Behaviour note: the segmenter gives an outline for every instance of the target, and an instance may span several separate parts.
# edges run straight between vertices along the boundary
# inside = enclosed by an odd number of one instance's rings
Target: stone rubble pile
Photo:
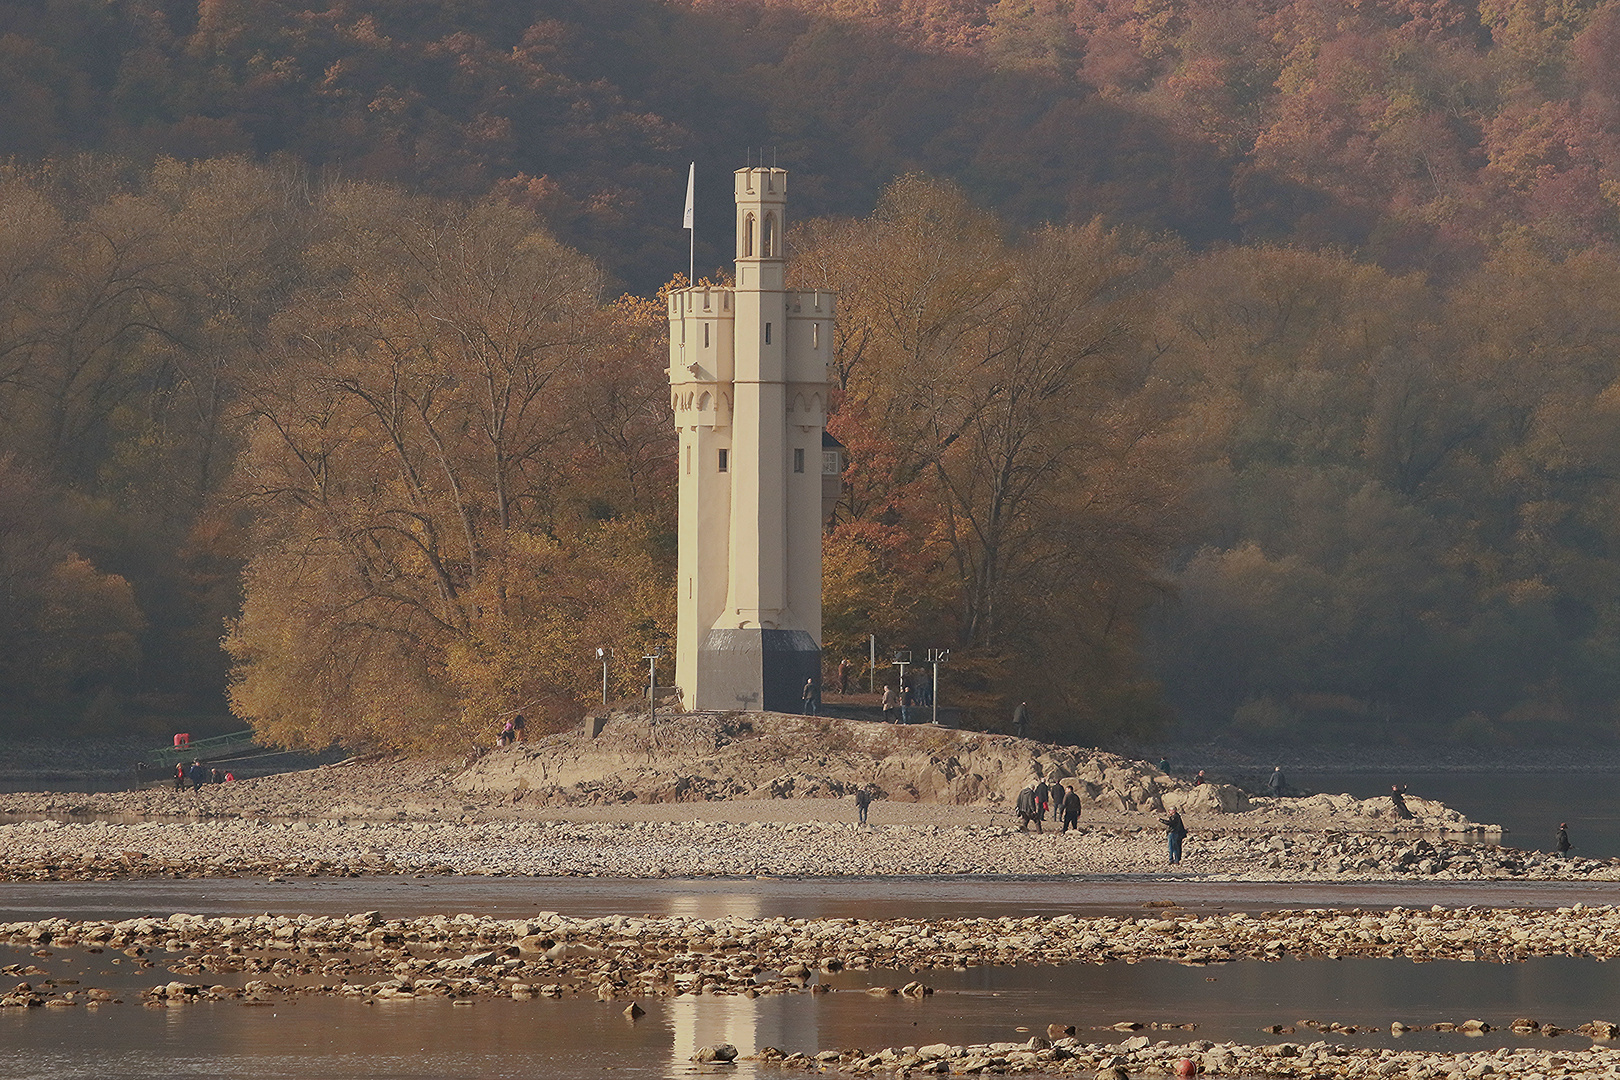
[[[244,973],[259,977],[241,989],[205,988],[211,994],[334,993],[356,996],[554,996],[589,994],[607,1000],[699,994],[756,994],[826,991],[816,972],[961,968],[995,964],[1058,964],[1158,959],[1197,964],[1296,957],[1396,957],[1510,962],[1532,956],[1579,955],[1608,959],[1620,955],[1620,908],[1574,906],[1553,911],[1473,908],[1362,912],[1319,909],[1185,917],[1164,909],[1144,918],[981,918],[922,921],[831,919],[572,918],[549,912],[516,921],[463,915],[385,921],[372,912],[348,916],[171,917],[77,922],[61,918],[0,924],[0,943],[37,948],[115,949],[140,958],[160,949],[184,955],[169,967],[177,974]],[[901,987],[875,986],[869,992],[927,996],[930,988],[915,979]],[[184,989],[152,996],[170,1003],[205,993]]]

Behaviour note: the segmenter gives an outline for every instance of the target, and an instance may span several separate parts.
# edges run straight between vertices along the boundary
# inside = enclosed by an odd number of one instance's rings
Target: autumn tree
[[[1100,226],[1042,230],[1016,246],[1004,243],[997,223],[950,186],[912,176],[891,186],[871,218],[857,225],[817,222],[799,233],[794,266],[802,281],[840,290],[840,315],[834,362],[845,395],[829,426],[856,448],[843,513],[827,543],[839,556],[826,603],[832,623],[841,627],[853,605],[878,627],[892,627],[915,647],[954,645],[951,676],[958,692],[993,714],[1009,695],[1039,700],[1057,728],[1096,735],[1152,727],[1155,711],[1134,661],[1134,617],[1153,596],[1154,554],[1161,551],[1176,498],[1164,472],[1166,446],[1152,432],[1158,409],[1136,363],[1143,262],[1120,234]],[[873,596],[894,597],[896,610],[872,612]]]
[[[633,483],[647,467],[602,443],[648,412],[645,399],[605,412],[593,380],[627,382],[607,369],[611,363],[643,369],[653,363],[644,313],[599,306],[600,273],[589,261],[559,245],[524,212],[491,202],[465,208],[414,199],[386,189],[358,186],[333,190],[323,208],[330,228],[309,254],[315,285],[282,312],[250,387],[251,441],[240,467],[240,492],[257,510],[244,608],[227,644],[235,660],[232,705],[268,738],[291,744],[405,745],[457,743],[505,712],[527,710],[538,726],[570,720],[593,677],[586,650],[605,643],[630,652],[657,633],[666,615],[654,601],[656,527],[627,502],[603,510],[581,494],[579,458],[618,459],[623,482]],[[622,555],[616,574],[603,569],[609,551]]]

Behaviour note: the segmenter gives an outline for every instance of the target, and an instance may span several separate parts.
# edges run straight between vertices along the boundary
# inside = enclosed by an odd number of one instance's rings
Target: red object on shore
[[[1176,1066],[1176,1075],[1179,1077],[1191,1077],[1196,1075],[1197,1071],[1197,1067],[1193,1061],[1184,1058],[1179,1061]]]
[[[173,738],[175,748],[183,748],[189,746],[189,733],[176,733]]]

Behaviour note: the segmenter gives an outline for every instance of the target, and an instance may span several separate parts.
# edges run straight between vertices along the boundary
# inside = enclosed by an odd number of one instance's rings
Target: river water
[[[1307,1027],[1283,1037],[1261,1033],[1264,1026],[1308,1020],[1365,1026],[1363,1033],[1327,1037],[1355,1045],[1397,1045],[1436,1050],[1467,1050],[1503,1044],[1548,1046],[1551,1040],[1496,1031],[1476,1040],[1457,1033],[1416,1032],[1397,1040],[1387,1032],[1392,1019],[1414,1024],[1481,1018],[1500,1026],[1521,1015],[1569,1027],[1589,1019],[1620,1017],[1620,987],[1607,965],[1558,956],[1509,965],[1391,960],[1295,961],[1198,966],[1164,963],[974,968],[963,971],[841,973],[828,979],[834,993],[648,1000],[639,1021],[623,1016],[624,1002],[483,1000],[462,1008],[442,999],[365,1004],[352,999],[304,998],[251,1008],[228,1000],[152,1011],[137,1004],[139,988],[167,980],[163,962],[142,972],[107,968],[108,959],[65,950],[38,960],[19,950],[0,950],[0,962],[38,962],[54,977],[126,992],[125,1003],[100,1009],[0,1009],[0,1074],[10,1078],[143,1078],[152,1076],[310,1078],[683,1077],[696,1071],[689,1058],[703,1044],[730,1042],[746,1055],[769,1045],[789,1051],[1023,1040],[1054,1022],[1099,1029],[1120,1021],[1197,1025],[1196,1030],[1148,1030],[1150,1038],[1304,1042],[1320,1037]],[[927,999],[872,997],[859,991],[874,985],[897,986],[917,976],[937,990]],[[729,1074],[746,1078],[780,1075],[745,1063]],[[1128,1036],[1096,1029],[1080,1033],[1091,1041],[1117,1041]],[[1590,1044],[1580,1036],[1560,1036],[1572,1049]]]
[[[229,1000],[155,1011],[138,1005],[140,989],[170,978],[160,952],[152,969],[67,949],[45,959],[0,947],[0,964],[37,963],[50,978],[118,989],[127,1003],[98,1009],[0,1009],[0,1077],[17,1078],[239,1077],[492,1080],[499,1078],[685,1077],[700,1072],[688,1059],[699,1045],[729,1041],[746,1054],[771,1044],[787,1051],[1021,1040],[1055,1022],[1077,1025],[1092,1042],[1126,1037],[1098,1029],[1119,1021],[1195,1023],[1196,1031],[1147,1031],[1151,1038],[1264,1041],[1317,1039],[1310,1028],[1278,1037],[1260,1028],[1307,1019],[1363,1026],[1361,1034],[1325,1037],[1353,1044],[1463,1050],[1503,1044],[1548,1046],[1546,1038],[1423,1032],[1394,1039],[1387,1026],[1482,1018],[1500,1028],[1519,1015],[1568,1027],[1593,1019],[1620,1019],[1620,980],[1611,966],[1583,958],[1550,957],[1514,964],[1372,960],[1251,962],[1197,967],[1158,962],[906,972],[845,972],[828,979],[834,993],[644,1001],[638,1022],[622,1015],[623,1002],[482,1000],[465,1007],[441,999],[376,1003],[309,997],[252,1008]],[[86,919],[170,914],[345,913],[375,909],[388,918],[461,911],[513,918],[549,909],[577,916],[612,914],[895,918],[1131,913],[1168,900],[1190,910],[1469,905],[1548,907],[1620,903],[1617,883],[1343,884],[1203,883],[1155,879],[994,878],[545,880],[435,877],[0,884],[0,921],[58,916]],[[1559,820],[1568,820],[1579,853],[1620,855],[1620,801],[1601,798],[1601,777],[1546,774],[1479,775],[1413,772],[1398,776],[1366,773],[1302,774],[1290,779],[1303,788],[1376,796],[1396,782],[1510,830],[1504,842],[1542,848]],[[859,991],[921,978],[937,990],[925,1000],[871,996]],[[749,1080],[781,1075],[743,1062],[726,1074]],[[1568,1034],[1557,1041],[1577,1049],[1589,1041]]]

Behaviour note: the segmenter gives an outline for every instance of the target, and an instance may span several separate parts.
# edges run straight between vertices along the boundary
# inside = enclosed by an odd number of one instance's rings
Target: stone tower
[[[799,711],[805,679],[820,678],[822,527],[826,512],[824,491],[836,500],[840,467],[836,450],[823,451],[833,319],[832,294],[785,290],[783,255],[787,173],[779,168],[749,168],[735,172],[736,258],[734,288],[686,288],[669,294],[671,397],[679,436],[679,588],[675,679],[690,710]]]

